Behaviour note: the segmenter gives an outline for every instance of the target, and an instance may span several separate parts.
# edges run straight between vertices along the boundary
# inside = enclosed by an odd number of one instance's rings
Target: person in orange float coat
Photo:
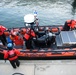
[[[29,27],[26,31],[25,35],[23,37],[25,41],[26,48],[29,49],[33,48],[32,43],[33,36],[34,38],[36,35],[34,31],[30,28]]]
[[[13,68],[19,67],[20,65],[20,63],[18,59],[18,54],[20,54],[20,51],[16,50],[18,49],[13,49],[13,47],[12,43],[8,43],[10,44],[7,44],[7,47],[8,51],[4,50],[3,53],[4,53],[4,57],[5,61],[7,58],[10,62]]]
[[[76,29],[76,21],[74,20],[67,20],[65,23],[64,28],[63,26],[63,31],[69,31],[71,29],[72,31],[75,27]]]
[[[13,32],[10,36],[10,38],[13,42],[15,45],[16,46],[21,46],[22,47],[24,42],[22,37],[18,34],[16,33],[18,32]]]
[[[6,35],[5,37],[4,31],[8,29],[4,27],[5,26],[0,25],[0,39],[3,45],[6,46],[7,44]]]

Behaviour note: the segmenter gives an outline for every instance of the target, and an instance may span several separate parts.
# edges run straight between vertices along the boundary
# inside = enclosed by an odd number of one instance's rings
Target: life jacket
[[[24,38],[27,40],[29,40],[30,36],[29,34],[25,33]]]
[[[4,33],[1,29],[0,31],[0,35],[2,35]]]
[[[28,40],[32,37],[35,37],[36,36],[33,30],[29,31],[27,31],[24,36],[25,39]]]
[[[21,45],[23,45],[23,39],[19,36],[15,35],[17,36],[11,37],[13,36],[10,36],[11,40],[15,43],[16,46]]]
[[[75,20],[67,20],[68,27],[69,25],[71,29],[72,28],[73,29],[74,28],[76,23]]]
[[[9,52],[8,50],[8,59],[11,61],[17,59],[17,56],[14,50],[10,50]]]
[[[0,35],[2,35],[7,28],[3,27],[5,26],[0,25]]]
[[[15,45],[23,45],[23,39],[19,36],[15,36],[14,41]]]
[[[34,31],[32,30],[31,29],[31,34],[34,38],[36,36]]]

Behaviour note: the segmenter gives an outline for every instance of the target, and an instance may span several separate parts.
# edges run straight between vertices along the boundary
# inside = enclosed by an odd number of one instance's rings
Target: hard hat
[[[35,9],[34,13],[34,17],[37,18],[37,11]]]
[[[32,14],[28,14],[24,16],[24,22],[29,23],[33,23],[35,20],[34,15]]]
[[[13,44],[12,43],[8,43],[7,46],[8,49],[11,50],[13,49]]]

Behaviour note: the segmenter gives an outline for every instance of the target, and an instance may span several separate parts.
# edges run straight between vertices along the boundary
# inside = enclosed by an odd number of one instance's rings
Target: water
[[[63,25],[66,20],[69,19],[76,19],[76,0],[0,0],[0,24],[1,24],[7,27],[19,27],[24,26],[24,21],[23,19],[24,15],[31,13],[35,13],[34,12],[35,9],[38,13],[39,21],[39,25]]]
[[[69,19],[76,19],[76,0],[0,0],[0,24],[1,24],[7,27],[19,27],[24,26],[24,22],[23,18],[25,14],[33,13],[35,9],[38,13],[39,21],[39,25],[63,25],[66,20]],[[0,73],[2,75],[4,75],[5,72],[7,75],[9,74],[10,75],[12,72],[12,74],[16,72],[21,72],[21,69],[25,74],[26,75],[40,75],[44,74],[45,75],[76,75],[76,70],[75,72],[76,66],[76,59],[75,61],[73,60],[68,61],[68,59],[66,63],[66,60],[62,60],[54,61],[53,59],[53,63],[50,59],[51,64],[50,65],[48,61],[44,62],[43,60],[41,66],[40,63],[39,59],[37,62],[39,61],[39,63],[34,63],[35,67],[35,69],[32,68],[33,66],[32,64],[31,66],[28,64],[29,65],[25,64],[29,62],[26,60],[24,65],[21,64],[21,66],[15,70],[13,69],[12,69],[11,65],[10,65],[6,63],[2,63],[2,65],[0,62],[0,68],[1,66],[0,70],[1,68]],[[7,70],[6,72],[2,69],[6,68],[4,69]],[[31,69],[31,72],[28,71],[29,68],[29,70]],[[23,68],[24,66],[24,70],[22,70]],[[35,74],[32,73],[34,72]],[[30,62],[31,64],[31,61]],[[45,69],[46,68],[48,69]]]

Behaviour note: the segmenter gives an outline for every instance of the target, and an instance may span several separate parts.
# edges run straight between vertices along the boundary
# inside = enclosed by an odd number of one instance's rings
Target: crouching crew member
[[[11,43],[7,44],[7,47],[8,51],[4,50],[4,57],[5,61],[7,58],[10,62],[13,68],[19,67],[20,65],[20,63],[18,59],[18,54],[20,54],[20,51],[16,50],[18,49],[13,49],[13,45],[14,44]]]
[[[26,31],[25,35],[23,37],[25,41],[26,48],[29,49],[33,48],[32,41],[34,36],[35,37],[36,36],[34,31],[30,28],[29,27]]]
[[[23,48],[24,40],[23,42],[23,37],[16,32],[12,32],[12,35],[11,33],[10,38],[13,42],[15,46],[15,48]]]
[[[0,39],[3,45],[6,46],[7,44],[6,35],[5,37],[4,31],[8,29],[4,27],[5,26],[0,25]]]
[[[67,20],[64,25],[63,30],[63,31],[67,31],[72,30],[75,28],[76,28],[76,21],[74,20]]]

